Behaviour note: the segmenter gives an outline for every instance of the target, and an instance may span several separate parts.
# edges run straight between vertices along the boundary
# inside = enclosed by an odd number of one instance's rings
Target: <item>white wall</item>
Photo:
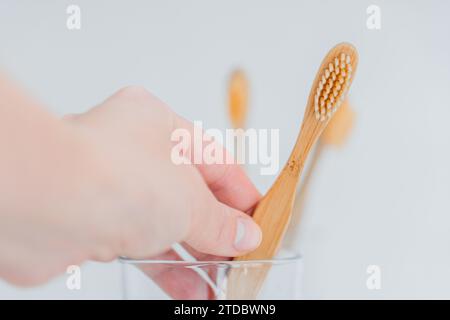
[[[228,127],[225,110],[225,87],[228,74],[233,67],[242,66],[248,71],[252,86],[252,105],[250,126],[257,128],[280,128],[282,163],[286,160],[296,137],[312,79],[323,56],[332,45],[347,40],[358,48],[360,55],[359,69],[351,91],[351,101],[357,113],[356,126],[347,147],[341,151],[327,150],[314,178],[299,240],[305,263],[305,295],[316,298],[450,298],[450,216],[449,125],[450,47],[448,39],[450,4],[443,1],[241,1],[92,1],[82,0],[62,1],[0,0],[0,66],[24,84],[56,113],[80,112],[99,102],[122,86],[133,84],[144,85],[184,116],[192,120],[203,120],[207,127]],[[47,298],[120,298],[119,265],[89,264],[82,269],[86,280],[82,292],[67,292],[64,276],[41,288],[23,291],[0,283],[0,298],[24,297]],[[82,30],[68,31],[65,25],[67,4],[79,4],[82,11]],[[382,267],[382,291],[369,291],[366,287],[366,267],[372,263]],[[382,12],[382,30],[376,31],[366,29],[366,8],[371,4],[380,5]],[[263,193],[275,178],[259,176],[257,168],[251,167],[250,175]]]

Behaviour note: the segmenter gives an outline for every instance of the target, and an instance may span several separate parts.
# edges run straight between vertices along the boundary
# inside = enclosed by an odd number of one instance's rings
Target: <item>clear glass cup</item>
[[[215,300],[240,299],[301,299],[302,269],[302,261],[300,255],[284,253],[270,260],[232,261],[198,261],[194,262],[161,260],[136,260],[125,258],[119,258],[123,266],[123,279],[124,299],[211,299]],[[233,294],[229,283],[233,272],[239,275],[239,283],[244,283],[248,286],[252,286],[255,275],[263,275],[264,281],[257,295],[247,293],[237,296]]]

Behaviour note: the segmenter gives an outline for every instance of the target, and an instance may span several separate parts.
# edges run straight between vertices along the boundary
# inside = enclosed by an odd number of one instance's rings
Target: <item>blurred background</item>
[[[436,0],[430,1],[324,1],[237,1],[178,1],[156,0],[147,1],[29,0],[0,0],[0,68],[17,80],[58,115],[85,111],[122,87],[135,84],[144,86],[189,120],[202,120],[205,127],[225,129],[231,126],[227,111],[227,87],[230,74],[237,66],[245,70],[250,84],[250,107],[247,126],[258,129],[280,129],[280,162],[284,164],[296,139],[312,81],[322,58],[331,47],[343,40],[354,44],[359,51],[360,63],[350,94],[350,102],[355,114],[352,132],[342,149],[327,148],[323,153],[311,182],[295,247],[304,257],[303,291],[306,298],[450,298],[450,125],[450,105],[447,97],[450,85],[449,2]],[[87,263],[82,267],[82,289],[72,291],[65,288],[66,274],[44,286],[30,289],[18,289],[0,281],[0,298],[121,298],[120,265],[116,263],[107,264]],[[66,8],[73,3],[81,8],[81,30],[68,30]],[[260,176],[258,166],[248,166],[249,174],[263,194],[272,183],[276,176]],[[381,271],[381,290],[369,290],[366,285],[368,265],[378,265]],[[381,30],[371,30],[366,26],[369,5],[377,5],[381,10]]]

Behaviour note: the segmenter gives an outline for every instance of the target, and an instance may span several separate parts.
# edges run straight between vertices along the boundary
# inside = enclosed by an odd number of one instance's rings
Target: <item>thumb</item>
[[[203,201],[200,207],[195,209],[193,213],[191,228],[188,236],[186,242],[195,249],[204,253],[220,256],[232,257],[242,255],[257,248],[261,242],[262,234],[259,226],[255,223],[251,217],[243,212],[232,208],[216,200],[212,193],[207,201]]]

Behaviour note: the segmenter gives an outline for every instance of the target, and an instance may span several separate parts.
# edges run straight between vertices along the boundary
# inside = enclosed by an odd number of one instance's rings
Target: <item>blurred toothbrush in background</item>
[[[246,75],[243,70],[237,69],[232,72],[229,80],[228,93],[228,111],[229,117],[237,138],[235,158],[240,165],[245,163],[245,131],[249,105],[249,83]]]

